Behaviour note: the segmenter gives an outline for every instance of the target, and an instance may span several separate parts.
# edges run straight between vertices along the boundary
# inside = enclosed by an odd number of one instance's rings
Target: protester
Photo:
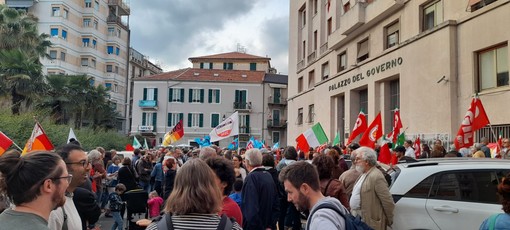
[[[162,206],[164,202],[163,200],[156,191],[153,191],[149,193],[149,198],[147,202],[147,203],[149,210],[149,218],[153,218],[159,216],[161,211],[161,206]]]
[[[500,230],[508,229],[510,225],[510,172],[501,181],[497,187],[497,192],[499,196],[502,205],[502,209],[504,213],[495,214],[484,220],[479,229],[482,230],[491,230],[490,226],[492,225],[493,229]]]
[[[220,189],[222,192],[222,199],[223,203],[222,205],[222,209],[219,214],[221,215],[224,214],[230,218],[234,218],[242,227],[242,220],[243,216],[240,208],[238,204],[228,196],[232,190],[232,187],[235,180],[235,175],[233,166],[230,161],[222,157],[217,157],[211,157],[206,160],[206,162],[209,166],[215,173],[217,178],[216,180]]]
[[[164,161],[165,165],[168,169],[165,173],[163,191],[163,199],[166,200],[171,193],[173,189],[177,170],[177,165],[176,160],[172,157]]]
[[[232,160],[234,167],[236,178],[240,178],[244,181],[246,177],[247,173],[247,172],[243,165],[243,160],[241,156],[236,154],[234,155]]]
[[[110,206],[110,212],[113,217],[115,221],[113,225],[112,226],[111,230],[123,230],[123,219],[121,213],[121,212],[123,208],[123,202],[120,196],[121,195],[126,191],[126,186],[121,183],[120,183],[116,185],[115,190],[114,192],[110,194],[109,198]]]
[[[421,154],[419,158],[422,159],[426,158],[430,158],[430,148],[427,144],[423,143],[421,147]]]
[[[335,210],[328,208],[324,208],[316,210],[319,205],[326,203],[330,204],[344,214],[348,214],[348,211],[337,199],[329,197],[325,197],[321,192],[318,172],[313,165],[305,162],[297,162],[284,168],[279,175],[279,180],[284,183],[285,189],[288,194],[288,200],[292,202],[299,211],[309,211],[314,214],[309,216],[307,222],[307,229],[312,230],[326,229],[331,230],[336,229],[341,230],[345,230],[345,221],[343,217],[338,214]]]
[[[286,199],[280,199],[280,214],[278,220],[278,228],[281,229],[289,228],[296,229],[301,229],[301,221],[300,214],[294,205]],[[284,160],[280,161],[276,168],[280,173],[286,166],[291,165],[297,162],[298,156],[297,150],[292,146],[288,146],[283,150]],[[279,186],[280,192],[282,192],[281,196],[288,197],[283,187],[283,191],[281,191],[283,185],[280,181]]]
[[[91,167],[87,155],[81,147],[73,144],[67,144],[56,150],[57,152],[65,162],[69,173],[73,175],[72,181],[66,191],[66,201],[64,206],[51,212],[49,221],[48,222],[48,227],[53,230],[62,230],[64,225],[67,225],[67,229],[82,229],[82,221],[73,200],[73,193],[77,187],[87,181]]]
[[[205,161],[207,158],[212,157],[216,157],[217,155],[216,150],[213,148],[209,147],[205,147],[200,149],[199,157],[200,159]]]
[[[216,229],[222,218],[217,215],[221,211],[222,201],[222,193],[216,182],[216,177],[212,169],[203,161],[199,159],[192,159],[182,166],[176,175],[174,188],[167,201],[164,210],[165,214],[160,221],[165,221],[166,223],[162,226],[173,225],[174,229],[194,230],[199,229]],[[147,230],[158,230],[157,226],[158,222],[154,222],[147,227]],[[232,222],[232,229],[238,230],[242,229],[237,222]],[[172,222],[166,222],[168,216],[171,221]]]
[[[502,159],[510,159],[510,140],[509,138],[505,138],[503,139],[502,140],[502,148],[500,152],[500,155]]]
[[[241,207],[242,197],[241,193],[242,195],[243,180],[241,179],[236,179],[236,180],[233,185],[233,193],[232,193],[228,196],[233,200]]]
[[[474,158],[484,158],[486,157],[484,152],[482,150],[483,144],[479,143],[474,143],[472,147],[471,146],[472,156]]]
[[[258,149],[251,149],[246,152],[245,157],[246,165],[249,172],[246,178],[242,191],[242,202],[241,207],[244,218],[243,221],[243,229],[247,230],[256,229],[265,229],[273,227],[277,221],[272,214],[279,211],[279,205],[277,201],[277,191],[276,186],[271,175],[266,171],[262,165],[262,155]]]
[[[115,156],[112,160],[113,161],[111,165],[107,168],[107,174],[106,179],[107,177],[108,194],[112,192],[114,192],[115,187],[118,183],[118,172],[120,168],[120,164],[121,160],[119,156]]]
[[[151,173],[153,168],[150,158],[150,154],[146,154],[140,158],[137,163],[136,166],[135,170],[137,170],[139,177],[139,184],[143,190],[149,193],[151,189],[150,186]]]
[[[373,149],[366,147],[361,147],[355,151],[356,153],[356,170],[362,173],[362,174],[355,183],[350,201],[351,213],[355,216],[360,216],[362,220],[374,229],[387,229],[387,226],[391,226],[393,222],[393,213],[395,205],[386,180],[384,176],[376,166],[377,162],[377,155]]]
[[[491,154],[490,149],[487,145],[489,144],[489,139],[486,137],[482,137],[480,140],[480,141],[482,145],[480,149],[484,154],[485,157],[487,158],[491,158]]]
[[[328,155],[320,155],[315,157],[312,164],[316,166],[320,182],[320,190],[324,196],[332,197],[337,199],[341,202],[343,206],[349,209],[349,203],[346,195],[345,190],[341,182],[336,178],[332,177],[332,172],[330,169],[334,166],[334,162],[332,157]]]
[[[94,229],[95,228],[101,214],[101,210],[99,206],[96,201],[96,196],[94,192],[92,192],[91,185],[91,180],[87,179],[84,183],[75,189],[73,193],[73,200],[74,202],[82,223],[82,230]]]
[[[138,188],[135,175],[134,170],[132,167],[132,164],[131,159],[126,157],[122,161],[122,166],[118,171],[118,183],[123,183],[126,187],[126,191],[128,191],[133,190]]]
[[[88,154],[88,160],[92,166],[90,170],[90,175],[92,179],[92,189],[96,194],[97,201],[100,205],[102,210],[103,208],[104,210],[105,205],[106,204],[102,202],[103,200],[103,196],[104,192],[103,190],[104,186],[103,185],[103,181],[106,177],[106,171],[103,164],[103,158],[101,153],[97,150],[91,150]]]
[[[64,161],[56,154],[44,151],[38,151],[32,152],[20,157],[19,151],[9,151],[0,156],[0,194],[6,195],[15,206],[6,210],[0,214],[0,230],[22,229],[39,230],[48,230],[48,221],[51,211],[64,205],[66,201],[65,194],[70,182],[72,175],[68,172]]]
[[[157,162],[154,167],[152,172],[151,173],[151,178],[154,178],[154,190],[159,194],[163,194],[162,191],[162,185],[164,177],[163,165],[162,163],[164,159],[164,157],[160,156],[162,157],[159,157]]]
[[[407,155],[407,150],[404,146],[398,145],[400,146],[397,146],[393,149],[394,155],[395,153],[399,162],[404,162],[409,163],[416,162],[418,161],[414,158]],[[414,153],[413,154],[414,156]]]
[[[416,155],[414,151],[414,148],[411,146],[413,146],[413,142],[410,140],[406,140],[404,143],[405,152],[404,156],[414,159],[416,159]]]
[[[350,159],[351,157],[352,164],[350,169],[345,172],[340,176],[339,180],[345,189],[345,192],[348,199],[350,199],[354,185],[356,181],[362,173],[357,171],[355,168],[356,158],[356,152],[354,151],[355,152],[351,152]]]
[[[339,178],[340,176],[344,171],[341,167],[341,166],[347,168],[347,167],[346,163],[345,165],[340,162],[340,152],[338,152],[338,150],[334,148],[328,148],[324,150],[327,155],[331,157],[334,161],[334,165],[333,163],[331,170],[332,176],[334,178]],[[346,168],[345,172],[347,170]]]

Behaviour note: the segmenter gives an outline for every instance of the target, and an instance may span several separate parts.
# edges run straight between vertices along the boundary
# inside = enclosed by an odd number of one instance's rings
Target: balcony
[[[305,67],[304,60],[305,59],[301,60],[300,60],[297,65],[297,71],[299,71]]]
[[[341,34],[346,35],[350,34],[353,31],[365,23],[365,8],[364,3],[356,2],[358,3],[354,4],[352,8],[343,15],[341,16],[339,29]]]
[[[119,11],[118,12],[119,15],[130,15],[130,9],[129,7],[124,1],[120,0],[108,0],[108,4],[109,6],[118,7]]]
[[[310,63],[316,60],[316,50],[314,51],[308,55],[307,59],[307,63]]]
[[[321,44],[320,51],[320,55],[324,54],[327,50],[328,52],[328,42],[326,41],[322,46]]]
[[[107,18],[107,23],[114,23],[126,30],[129,30],[129,26],[128,25],[123,23],[121,17],[118,17],[114,15],[109,15]]]
[[[251,111],[252,107],[251,102],[234,102],[233,105],[234,110],[239,111]]]
[[[285,120],[278,120],[268,119],[267,122],[267,126],[268,128],[281,129],[286,128],[287,124],[287,121]]]
[[[240,126],[239,129],[239,135],[249,135],[250,133],[250,127],[242,126]]]
[[[277,97],[269,96],[268,99],[268,104],[271,105],[281,105],[283,106],[287,104],[287,98],[281,97]]]
[[[157,101],[155,100],[140,100],[138,105],[139,105],[140,108],[145,109],[152,109],[156,110],[158,109],[157,105]]]

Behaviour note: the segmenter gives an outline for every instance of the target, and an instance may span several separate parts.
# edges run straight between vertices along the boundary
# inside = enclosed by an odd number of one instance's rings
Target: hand
[[[136,223],[138,226],[145,227],[149,226],[152,222],[152,220],[148,219],[141,219],[136,222]]]

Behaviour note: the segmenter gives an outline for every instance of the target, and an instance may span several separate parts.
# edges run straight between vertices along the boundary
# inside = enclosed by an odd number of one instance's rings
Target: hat
[[[355,150],[361,146],[357,143],[352,143],[350,144],[349,144],[348,148],[353,149],[351,150]]]
[[[395,153],[396,152],[400,152],[405,153],[406,152],[406,148],[403,146],[400,145],[394,148]]]

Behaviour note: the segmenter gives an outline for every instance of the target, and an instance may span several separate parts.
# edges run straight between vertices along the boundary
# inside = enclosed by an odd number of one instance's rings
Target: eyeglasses
[[[87,167],[90,162],[87,160],[81,160],[83,161],[75,162],[66,162],[66,165],[73,164],[81,164],[84,168]]]
[[[49,179],[54,180],[65,179],[63,178],[67,179],[68,184],[69,183],[71,183],[73,175],[71,174],[70,174],[67,176],[58,177],[50,178]]]

